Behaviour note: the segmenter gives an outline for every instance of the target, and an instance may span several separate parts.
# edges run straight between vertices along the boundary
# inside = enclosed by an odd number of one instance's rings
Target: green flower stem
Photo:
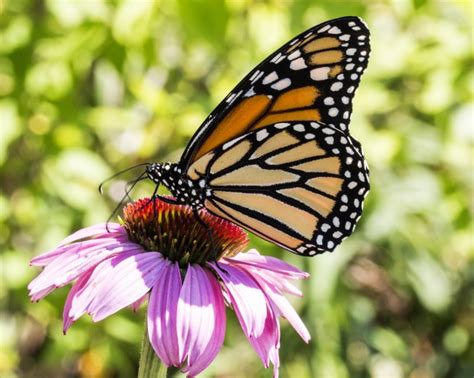
[[[149,339],[146,325],[141,346],[140,359],[139,363],[138,378],[164,378],[168,377],[168,369],[157,356],[154,351]]]

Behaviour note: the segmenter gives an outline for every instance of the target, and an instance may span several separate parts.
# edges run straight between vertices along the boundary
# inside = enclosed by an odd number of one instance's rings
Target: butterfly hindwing
[[[281,122],[254,130],[232,140],[207,153],[191,165],[186,174],[194,180],[205,180],[208,193],[204,205],[212,213],[242,226],[268,240],[298,254],[311,255],[325,251],[331,251],[352,232],[361,214],[363,200],[369,189],[368,171],[357,142],[337,128],[314,121]]]
[[[313,121],[329,125],[347,134],[352,108],[352,99],[362,74],[366,67],[370,50],[369,41],[369,32],[363,21],[356,17],[344,17],[318,25],[301,34],[283,46],[249,73],[209,116],[190,141],[179,164],[185,169],[208,152],[232,140],[253,130],[261,129],[278,122]]]

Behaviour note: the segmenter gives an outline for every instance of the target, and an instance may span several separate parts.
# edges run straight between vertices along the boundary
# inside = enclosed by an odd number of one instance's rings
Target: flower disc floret
[[[123,225],[131,240],[141,245],[147,251],[158,251],[170,260],[179,262],[183,268],[189,263],[204,264],[208,261],[218,261],[222,256],[231,257],[244,250],[248,243],[248,238],[245,232],[239,227],[213,215],[203,209],[195,213],[191,207],[182,205],[172,205],[156,199],[152,200],[145,198],[129,204],[124,209]]]

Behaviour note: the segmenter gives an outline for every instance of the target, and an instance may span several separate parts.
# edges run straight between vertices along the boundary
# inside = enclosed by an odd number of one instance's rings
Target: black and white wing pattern
[[[243,79],[206,119],[190,141],[180,161],[181,168],[185,170],[194,162],[208,152],[246,133],[280,122],[314,121],[328,125],[348,135],[348,130],[352,109],[352,100],[362,74],[366,68],[370,51],[369,32],[364,22],[357,17],[345,17],[325,22],[310,29],[291,40],[262,62]]]
[[[331,251],[346,237],[351,234],[362,212],[363,201],[369,189],[368,171],[363,157],[359,154],[352,138],[338,128],[315,121],[292,122],[275,123],[244,134],[207,153],[192,164],[188,172],[191,179],[202,182],[207,192],[204,205],[209,211],[218,216],[227,219],[284,248],[298,254],[310,256],[326,251]]]

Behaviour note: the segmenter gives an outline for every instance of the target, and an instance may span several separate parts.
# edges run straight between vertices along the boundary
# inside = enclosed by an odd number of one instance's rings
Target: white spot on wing
[[[330,225],[326,223],[325,223],[321,226],[321,230],[324,232],[326,232],[330,229]]]
[[[300,70],[306,68],[307,68],[307,66],[303,58],[298,58],[290,63],[290,68],[293,70]]]
[[[316,81],[327,80],[329,75],[330,67],[321,67],[319,68],[318,68],[311,70],[310,75],[312,79]]]
[[[334,105],[334,103],[335,103],[333,98],[331,97],[326,97],[324,100],[324,104],[330,106],[330,105]]]
[[[233,139],[226,143],[222,145],[223,150],[225,150],[233,146],[234,145],[246,136],[246,134],[243,135],[238,137],[234,139]]]
[[[291,81],[289,78],[285,78],[285,79],[280,80],[272,85],[271,84],[271,88],[278,90],[282,90],[286,88],[291,85]]]
[[[316,239],[316,243],[319,245],[322,245],[323,243],[323,237],[322,235],[318,235]]]
[[[318,30],[318,33],[322,33],[328,30],[328,28],[329,30],[331,26],[329,25],[327,25],[323,27]]]
[[[350,56],[354,55],[356,53],[357,49],[353,48],[350,48],[346,50],[346,54]]]
[[[336,132],[333,129],[329,128],[325,127],[327,128],[323,128],[322,132],[323,130],[323,134],[324,133],[328,135],[332,135]]]
[[[305,131],[305,128],[303,124],[297,124],[293,126],[293,129],[298,132],[302,132]]]
[[[247,91],[244,95],[244,97],[250,97],[256,94],[254,90],[254,87],[251,87],[250,90]]]
[[[253,76],[252,74],[253,80],[252,77],[250,81],[252,84],[258,80],[263,76],[264,72],[262,71],[256,71],[256,72]]]
[[[281,52],[280,52],[271,59],[271,62],[275,63],[282,55]]]
[[[339,91],[343,86],[342,82],[336,82],[332,84],[330,88],[332,92],[333,91]]]
[[[264,130],[261,130],[256,133],[256,137],[257,141],[261,141],[265,139],[269,134],[267,130],[263,129]]]
[[[297,50],[295,51],[289,55],[288,54],[288,59],[291,60],[293,60],[301,56],[301,54],[300,50]]]
[[[274,71],[267,75],[266,75],[262,82],[262,84],[266,85],[275,81],[278,79],[278,76],[276,72]]]
[[[282,60],[284,60],[286,56],[284,55],[280,56],[275,62],[275,64],[279,64]]]
[[[231,103],[234,99],[236,95],[236,93],[232,93],[227,97],[226,101],[227,103]]]

